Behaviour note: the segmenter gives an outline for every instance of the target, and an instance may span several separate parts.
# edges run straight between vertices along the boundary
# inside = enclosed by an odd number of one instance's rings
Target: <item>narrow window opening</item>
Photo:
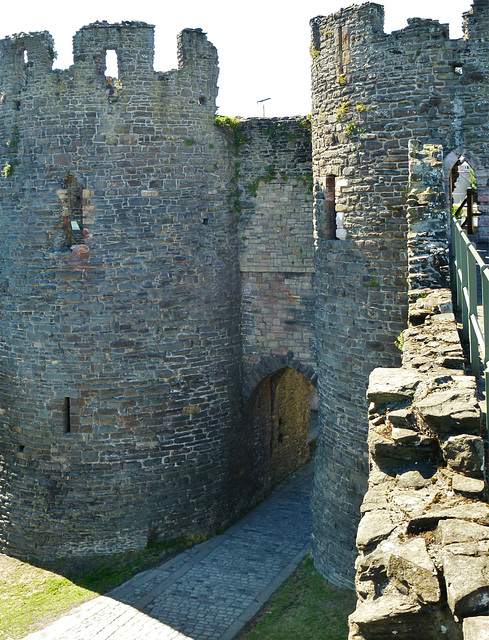
[[[64,400],[64,425],[65,433],[71,433],[71,398],[69,397],[65,397]]]
[[[68,174],[66,181],[67,183],[67,203],[68,207],[67,232],[67,241],[69,246],[80,244],[84,244],[83,203],[83,188],[72,174]]]
[[[115,80],[117,80],[119,76],[118,63],[118,59],[117,52],[112,49],[106,51],[106,76],[111,76]]]
[[[26,50],[24,50],[23,53],[23,60],[25,65],[27,65],[29,61],[28,58],[28,54]]]
[[[200,96],[198,101],[199,105],[206,105],[207,100],[206,99],[204,96]]]
[[[338,73],[340,76],[343,75],[343,27],[340,25],[338,29]]]
[[[337,231],[335,198],[336,196],[336,179],[334,175],[326,176],[326,185],[324,196],[325,227],[325,237],[328,239],[333,239],[337,237],[336,231]]]
[[[202,218],[202,222],[205,226],[206,225],[208,224],[208,220],[210,219],[206,218]]]
[[[106,51],[105,69],[105,73],[107,85],[107,95],[109,103],[113,103],[117,101],[119,96],[119,92],[121,88],[121,82],[119,76],[119,69],[117,52],[112,49]]]
[[[462,65],[455,65],[454,68],[454,73],[458,75],[463,75],[463,69]]]

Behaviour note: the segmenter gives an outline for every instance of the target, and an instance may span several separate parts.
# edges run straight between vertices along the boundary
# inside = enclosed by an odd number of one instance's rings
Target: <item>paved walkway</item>
[[[27,640],[231,640],[242,626],[251,618],[274,591],[294,570],[308,550],[311,527],[309,501],[313,466],[311,462],[277,489],[269,498],[224,533],[182,553],[156,568],[139,574],[107,595],[98,597],[82,605],[47,628],[29,635]]]

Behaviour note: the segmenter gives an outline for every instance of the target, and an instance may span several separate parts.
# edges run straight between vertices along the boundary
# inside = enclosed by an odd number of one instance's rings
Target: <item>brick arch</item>
[[[317,388],[317,374],[313,367],[309,365],[305,365],[299,360],[295,358],[293,353],[290,352],[286,355],[275,355],[262,357],[258,363],[249,369],[245,378],[243,388],[243,396],[245,401],[248,401],[252,393],[266,377],[276,371],[285,367],[289,367],[301,374]]]

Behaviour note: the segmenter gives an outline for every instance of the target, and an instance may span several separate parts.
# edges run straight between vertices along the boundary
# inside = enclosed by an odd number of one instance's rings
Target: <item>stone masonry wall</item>
[[[217,52],[200,30],[184,30],[178,40],[179,68],[165,73],[153,71],[153,26],[134,22],[115,25],[96,23],[83,28],[74,36],[74,65],[65,71],[51,70],[55,47],[49,33],[21,34],[0,41],[0,213],[4,229],[0,243],[0,551],[25,556],[81,555],[140,547],[154,537],[221,529],[256,498],[262,487],[251,488],[253,449],[247,459],[242,452],[258,440],[243,422],[240,253],[239,212],[230,198],[236,179],[236,159],[227,135],[215,123]],[[303,238],[308,190],[297,178],[306,174],[307,146],[308,133],[296,123],[298,142],[283,148],[280,163],[297,195],[298,209],[284,203],[267,183],[276,216],[297,217]],[[298,338],[289,331],[290,345],[281,342],[280,351],[306,354],[306,324],[311,321],[308,301],[305,310],[276,314],[298,322]],[[263,208],[240,236],[259,237],[261,225],[271,227],[259,186],[256,200]],[[105,78],[106,51],[117,51],[119,79]],[[268,175],[257,152],[249,162],[257,176]],[[290,296],[307,296],[310,281],[297,291],[292,283]],[[263,333],[253,355],[266,348]],[[256,148],[260,145],[261,126],[256,124]],[[270,313],[259,325],[273,326]],[[300,240],[282,246],[285,253]]]
[[[465,361],[452,308],[450,290],[440,287],[446,280],[448,243],[437,230],[443,219],[443,157],[440,145],[422,145],[417,141],[410,141],[409,234],[410,292],[409,325],[398,342],[403,352],[402,369],[376,368],[370,376],[367,398],[370,402],[368,440],[370,463],[369,487],[361,508],[362,515],[356,540],[359,553],[356,564],[357,609],[350,617],[350,640],[363,640],[367,638],[410,638],[422,628],[424,638],[476,639],[487,635],[489,619],[486,615],[489,590],[488,565],[489,510],[484,479],[484,442],[481,436],[481,415],[475,378],[464,375]]]
[[[247,119],[240,123],[244,143],[236,156],[237,188],[239,192],[239,222],[238,226],[239,258],[242,292],[241,298],[243,345],[243,369],[245,394],[249,394],[264,377],[285,365],[295,368],[310,381],[316,381],[316,360],[314,338],[314,255],[313,238],[310,121],[306,118]]]
[[[237,230],[239,253],[242,354],[243,423],[240,433],[240,452],[235,461],[241,472],[248,468],[247,480],[241,488],[241,495],[255,500],[295,470],[309,458],[308,429],[311,396],[316,378],[316,367],[314,341],[313,236],[310,147],[310,120],[300,117],[279,119],[225,120],[221,124],[227,129],[234,156],[234,170],[230,200],[238,216]]]
[[[239,283],[234,214],[227,205],[227,144],[223,135],[214,125],[217,67],[217,53],[201,31],[184,31],[179,40],[180,69],[162,75],[152,70],[153,28],[140,22],[121,25],[98,23],[82,29],[74,38],[74,66],[65,71],[51,72],[52,42],[45,34],[15,36],[2,41],[1,153],[12,168],[1,182],[1,214],[5,230],[1,242],[2,273],[0,366],[2,381],[2,451],[8,491],[14,498],[2,517],[2,550],[42,555],[112,551],[142,545],[151,537],[213,528],[230,518],[230,463],[237,446],[230,426],[240,419],[239,360]],[[113,94],[105,76],[105,50],[117,50],[121,86]]]
[[[317,291],[318,304],[316,328],[318,356],[319,432],[313,501],[314,526],[313,551],[316,565],[333,583],[353,584],[353,540],[368,469],[366,448],[367,424],[363,399],[370,373],[376,366],[393,367],[400,363],[395,341],[405,326],[407,315],[406,281],[408,274],[407,216],[410,209],[413,216],[431,198],[409,201],[409,140],[441,146],[444,165],[441,171],[447,184],[452,165],[462,156],[468,157],[477,174],[482,230],[487,212],[488,176],[487,77],[489,62],[487,36],[488,1],[480,0],[466,17],[465,39],[450,40],[447,26],[431,20],[411,19],[404,30],[385,35],[383,31],[383,6],[371,3],[349,7],[331,16],[313,18],[311,46],[313,101],[312,121]],[[447,225],[440,219],[433,221],[442,237]],[[425,236],[427,246],[440,239],[432,229],[432,237]],[[416,233],[426,234],[421,222]],[[450,194],[445,190],[442,199],[446,203]],[[410,269],[417,269],[411,260]]]

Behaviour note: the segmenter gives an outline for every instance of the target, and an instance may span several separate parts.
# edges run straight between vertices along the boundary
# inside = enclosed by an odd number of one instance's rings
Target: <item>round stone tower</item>
[[[217,52],[200,30],[185,30],[179,37],[179,69],[162,74],[153,71],[153,27],[143,23],[95,23],[79,31],[74,39],[74,65],[66,71],[52,71],[53,43],[48,33],[18,34],[0,42],[0,138],[1,146],[0,209],[3,229],[0,241],[0,485],[0,550],[13,554],[43,556],[105,552],[144,546],[149,538],[220,528],[233,517],[233,467],[240,407],[239,380],[239,298],[235,214],[228,205],[228,146],[224,135],[214,126],[217,71]],[[106,52],[116,51],[119,77],[106,78]]]
[[[487,213],[488,173],[487,83],[488,49],[480,30],[487,34],[487,0],[477,2],[466,17],[466,39],[450,41],[448,26],[432,20],[411,19],[404,30],[385,35],[383,6],[371,3],[350,7],[331,16],[313,18],[311,47],[313,99],[312,129],[315,212],[319,417],[320,433],[318,442],[313,501],[314,528],[313,551],[316,565],[334,584],[353,584],[356,528],[368,473],[366,388],[369,374],[374,367],[398,367],[401,355],[395,341],[407,323],[407,238],[406,205],[409,188],[409,141],[442,145],[446,161],[447,203],[451,168],[461,156],[470,157],[480,186],[479,212]],[[432,236],[446,234],[446,224],[441,224]]]

